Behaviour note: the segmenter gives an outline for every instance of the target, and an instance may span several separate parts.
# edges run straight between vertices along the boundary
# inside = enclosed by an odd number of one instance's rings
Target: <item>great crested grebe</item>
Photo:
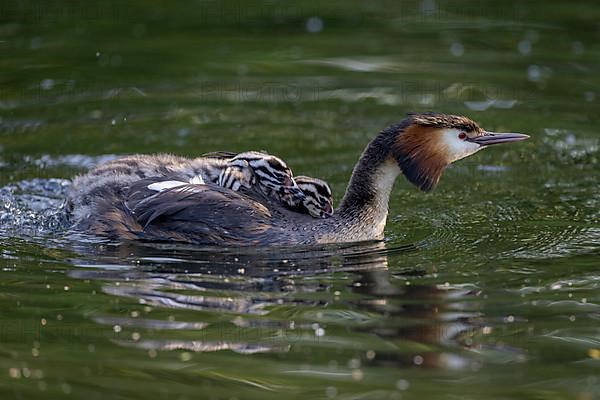
[[[384,129],[367,146],[354,169],[346,192],[339,206],[330,218],[319,219],[289,210],[257,191],[237,192],[211,184],[192,184],[157,192],[148,189],[148,185],[176,176],[191,179],[205,168],[206,158],[188,159],[170,156],[140,156],[112,162],[112,166],[99,166],[96,170],[120,168],[120,174],[127,175],[125,188],[116,186],[111,178],[104,184],[98,182],[92,190],[83,190],[87,196],[87,202],[77,201],[82,185],[95,181],[93,177],[98,171],[75,179],[70,199],[75,230],[86,232],[117,240],[142,240],[179,242],[212,245],[216,244],[229,246],[306,244],[347,242],[382,239],[388,212],[388,201],[395,180],[400,173],[422,190],[429,191],[436,186],[445,168],[451,163],[468,156],[490,145],[527,139],[530,136],[514,133],[498,133],[488,132],[466,117],[433,113],[411,114],[401,122]],[[149,178],[148,171],[160,173]]]

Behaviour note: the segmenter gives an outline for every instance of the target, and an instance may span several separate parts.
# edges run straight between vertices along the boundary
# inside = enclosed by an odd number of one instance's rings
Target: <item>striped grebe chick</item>
[[[327,183],[321,179],[305,176],[296,176],[294,179],[299,188],[301,189],[305,196],[305,198],[299,206],[300,212],[307,213],[316,218],[327,218],[333,215],[333,198],[331,189]]]
[[[225,167],[219,176],[218,181],[219,186],[231,189],[237,191],[242,187],[249,189],[256,184],[264,194],[275,199],[285,205],[292,208],[297,207],[301,204],[305,196],[296,183],[291,170],[284,161],[277,157],[263,152],[249,151],[240,153],[229,159]]]
[[[446,166],[492,145],[528,139],[527,135],[512,133],[495,133],[484,130],[478,124],[466,117],[434,113],[410,114],[404,120],[383,130],[368,144],[354,168],[345,194],[339,206],[329,218],[319,219],[289,210],[277,202],[271,201],[259,191],[238,192],[215,185],[189,185],[157,192],[148,189],[148,185],[165,180],[170,174],[152,178],[135,177],[126,189],[115,192],[109,184],[104,192],[98,185],[96,195],[88,208],[88,218],[75,219],[73,229],[117,240],[137,240],[164,241],[226,246],[286,245],[348,242],[383,239],[389,200],[395,180],[401,174],[423,191],[430,191],[437,185]],[[181,170],[189,170],[196,160],[181,161]],[[73,193],[77,193],[79,186],[86,178],[74,181]],[[159,169],[163,167],[162,160],[153,159]],[[73,215],[84,215],[75,207]]]

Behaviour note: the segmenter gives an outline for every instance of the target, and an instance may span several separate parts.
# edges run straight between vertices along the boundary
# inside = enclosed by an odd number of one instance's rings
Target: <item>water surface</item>
[[[598,28],[600,9],[594,2],[309,2],[95,2],[79,5],[4,2],[0,8],[0,242],[0,394],[6,399],[61,398],[219,399],[294,398],[592,399],[599,397],[600,321],[599,265],[600,219],[598,100],[600,94]],[[533,137],[527,142],[486,150],[449,168],[436,191],[423,195],[401,178],[393,191],[385,242],[315,248],[213,249],[160,245],[98,243],[64,234],[60,208],[72,176],[120,154],[166,152],[192,156],[209,151],[264,149],[285,159],[297,174],[316,176],[330,181],[337,201],[342,197],[353,164],[372,135],[410,112],[429,110],[467,115],[491,130],[524,132]]]

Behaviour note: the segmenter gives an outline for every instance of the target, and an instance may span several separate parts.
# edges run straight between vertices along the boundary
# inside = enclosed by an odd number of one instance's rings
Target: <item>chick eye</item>
[[[462,140],[465,140],[467,137],[466,133],[462,132],[461,131],[458,135],[458,138]]]

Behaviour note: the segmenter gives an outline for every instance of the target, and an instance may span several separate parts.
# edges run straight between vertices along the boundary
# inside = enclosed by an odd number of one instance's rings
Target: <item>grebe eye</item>
[[[462,132],[460,132],[458,136],[459,139],[464,140],[468,137],[467,136],[466,133]]]

